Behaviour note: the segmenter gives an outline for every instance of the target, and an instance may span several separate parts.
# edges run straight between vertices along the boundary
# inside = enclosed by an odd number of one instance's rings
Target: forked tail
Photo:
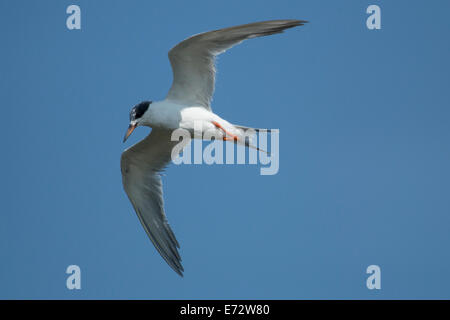
[[[259,147],[252,145],[250,139],[248,135],[243,135],[245,136],[245,140],[243,141],[235,141],[235,143],[242,143],[247,147],[263,152],[269,155],[270,155],[270,152],[267,151],[259,148]],[[233,125],[237,128],[244,131],[244,132],[248,132],[248,130],[251,130],[257,133],[262,132],[260,131],[265,131],[269,133],[271,132],[271,129],[265,129],[255,128],[238,125]]]

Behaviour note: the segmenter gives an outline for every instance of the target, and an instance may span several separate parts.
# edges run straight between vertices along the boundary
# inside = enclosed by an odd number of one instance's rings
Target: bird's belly
[[[222,138],[225,136],[223,130],[217,127],[214,123],[219,123],[222,127],[227,128],[234,131],[234,126],[225,120],[221,118],[217,115],[209,111],[202,107],[190,107],[181,111],[181,120],[179,126],[181,128],[187,130],[191,133],[191,138],[206,139],[210,141],[211,137],[218,138]]]

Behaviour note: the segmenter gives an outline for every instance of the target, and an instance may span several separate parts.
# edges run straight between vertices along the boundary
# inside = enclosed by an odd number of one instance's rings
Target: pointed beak
[[[123,142],[125,142],[137,126],[137,124],[130,124],[128,128],[124,137]]]

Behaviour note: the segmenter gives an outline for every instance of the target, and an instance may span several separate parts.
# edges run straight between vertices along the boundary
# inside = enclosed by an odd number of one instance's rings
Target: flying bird
[[[215,83],[215,57],[223,52],[247,39],[281,33],[286,29],[302,25],[308,21],[300,20],[273,20],[246,24],[198,34],[190,37],[173,47],[168,54],[173,73],[173,83],[165,99],[157,102],[145,101],[134,106],[130,112],[130,122],[124,138],[124,143],[137,126],[149,126],[153,129],[147,137],[124,151],[121,157],[121,167],[123,187],[144,229],[159,253],[173,270],[182,277],[184,271],[178,250],[180,246],[166,219],[160,173],[171,160],[171,150],[179,141],[171,141],[171,133],[179,127],[189,131],[193,138],[197,138],[199,127],[201,131],[211,130],[225,141],[230,141],[252,147],[241,133],[249,127],[234,125],[212,112],[211,104]]]

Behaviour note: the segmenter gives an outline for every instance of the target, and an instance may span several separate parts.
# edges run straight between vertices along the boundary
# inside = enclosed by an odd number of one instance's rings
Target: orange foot
[[[235,135],[230,133],[217,122],[216,121],[212,121],[213,124],[218,128],[222,130],[225,134],[229,136],[228,138],[227,136],[223,137],[223,141],[237,141],[239,140],[238,136]]]

